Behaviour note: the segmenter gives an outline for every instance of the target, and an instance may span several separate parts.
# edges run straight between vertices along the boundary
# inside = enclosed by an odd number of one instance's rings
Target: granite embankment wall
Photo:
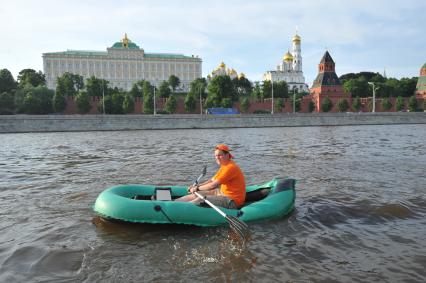
[[[289,127],[312,126],[334,126],[357,125],[415,124],[426,124],[426,112],[410,113],[396,112],[398,113],[328,113],[304,114],[300,113],[292,114],[258,115],[241,115],[223,116],[201,115],[111,115],[10,115],[0,116],[0,133],[46,132],[89,131],[143,130],[160,129],[203,129],[226,128],[265,127]]]

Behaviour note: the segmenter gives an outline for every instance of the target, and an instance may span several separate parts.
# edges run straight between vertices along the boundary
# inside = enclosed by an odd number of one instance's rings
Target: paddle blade
[[[227,214],[226,218],[228,221],[232,230],[237,233],[243,241],[244,242],[246,242],[250,235],[249,226],[248,228],[247,224],[240,220],[236,217],[228,215]]]

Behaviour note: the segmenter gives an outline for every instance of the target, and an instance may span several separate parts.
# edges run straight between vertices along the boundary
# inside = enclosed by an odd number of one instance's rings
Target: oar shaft
[[[226,214],[222,211],[209,201],[203,196],[197,192],[194,192],[198,198],[203,199],[208,205],[214,209],[224,217],[226,218]]]

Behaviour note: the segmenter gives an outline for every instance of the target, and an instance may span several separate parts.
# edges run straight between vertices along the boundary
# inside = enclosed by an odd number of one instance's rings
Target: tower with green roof
[[[426,99],[426,63],[421,67],[420,72],[420,73],[416,87],[416,96],[419,98]]]

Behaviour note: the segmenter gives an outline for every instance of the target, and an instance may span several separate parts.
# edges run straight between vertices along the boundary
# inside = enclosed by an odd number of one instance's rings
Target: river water
[[[425,282],[426,275],[426,125],[388,125],[374,126],[228,129],[220,130],[190,130],[7,134],[0,134],[0,282],[288,282]],[[237,241],[228,227],[200,228],[189,226],[151,225],[128,225],[105,222],[95,215],[92,208],[98,194],[107,187],[118,184],[137,183],[164,185],[188,185],[199,175],[204,164],[208,166],[208,176],[216,171],[212,149],[215,144],[224,142],[231,146],[236,160],[244,171],[249,184],[267,181],[277,176],[289,176],[298,179],[296,210],[285,218],[249,224],[252,239],[244,245]]]

